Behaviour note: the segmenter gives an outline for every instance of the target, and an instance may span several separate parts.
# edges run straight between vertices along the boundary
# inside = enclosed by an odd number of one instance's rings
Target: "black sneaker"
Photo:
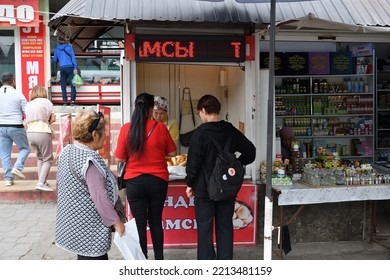
[[[75,101],[72,101],[70,105],[73,107],[75,105]]]

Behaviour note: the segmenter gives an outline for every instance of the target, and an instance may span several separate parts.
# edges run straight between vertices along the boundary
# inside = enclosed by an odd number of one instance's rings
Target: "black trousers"
[[[158,177],[148,174],[144,174],[132,179],[127,180],[125,181],[127,197],[132,214],[136,221],[141,248],[146,258],[147,258],[147,225],[149,226],[152,240],[155,259],[160,260],[164,259],[163,251],[164,235],[162,225],[162,214],[168,188],[168,182]]]
[[[234,211],[234,207],[235,201],[233,200],[216,202],[205,198],[195,198],[195,211],[197,226],[198,237],[197,260],[210,260],[214,259],[223,260],[229,260],[233,259],[233,226],[232,219]],[[214,225],[215,223],[215,232],[217,253],[215,252],[213,239]]]

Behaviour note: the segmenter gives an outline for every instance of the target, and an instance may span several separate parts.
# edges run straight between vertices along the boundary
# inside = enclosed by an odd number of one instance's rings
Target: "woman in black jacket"
[[[233,258],[233,226],[232,219],[234,211],[235,200],[221,201],[216,201],[210,200],[207,190],[207,185],[218,154],[217,149],[211,139],[211,137],[217,140],[223,148],[227,139],[232,136],[230,147],[230,152],[240,152],[239,159],[243,165],[251,164],[255,159],[256,150],[254,145],[237,129],[230,123],[220,119],[220,114],[221,105],[217,98],[211,95],[204,95],[198,102],[197,109],[203,124],[198,127],[194,132],[189,146],[186,170],[187,175],[186,177],[187,187],[186,192],[188,197],[195,196],[195,211],[198,236],[197,259],[201,260],[214,259],[224,260]],[[215,222],[217,252],[215,252],[213,242],[213,234],[214,220]]]

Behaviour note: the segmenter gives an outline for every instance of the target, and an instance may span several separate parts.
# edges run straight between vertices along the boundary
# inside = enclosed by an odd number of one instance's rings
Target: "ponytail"
[[[135,107],[134,111],[132,115],[130,128],[128,134],[128,146],[129,156],[136,154],[140,155],[142,153],[145,139],[145,128],[149,115],[150,109],[152,109],[154,105],[154,96],[148,93],[142,93],[138,95],[135,101]]]

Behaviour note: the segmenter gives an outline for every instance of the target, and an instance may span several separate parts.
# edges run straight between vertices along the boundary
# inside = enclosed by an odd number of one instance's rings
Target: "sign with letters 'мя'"
[[[160,35],[135,35],[135,56],[136,61],[171,62],[233,62],[237,63],[245,61],[245,36],[214,36]]]

